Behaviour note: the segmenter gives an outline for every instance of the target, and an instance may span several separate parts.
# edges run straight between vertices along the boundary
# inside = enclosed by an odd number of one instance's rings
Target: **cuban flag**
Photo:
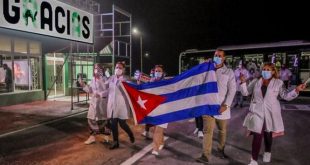
[[[173,78],[139,85],[122,82],[121,86],[123,89],[131,108],[134,118],[136,124],[151,124],[156,125],[197,117],[204,115],[219,115],[220,104],[218,97],[218,90],[216,77],[214,63],[209,62],[207,63],[203,63],[192,68]]]

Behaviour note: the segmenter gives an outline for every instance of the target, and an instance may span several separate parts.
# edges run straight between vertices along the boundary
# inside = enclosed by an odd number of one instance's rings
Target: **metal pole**
[[[71,110],[73,110],[73,55],[72,51],[73,53],[72,42],[70,42],[70,55],[71,61],[70,59],[71,63],[70,67],[71,69]]]
[[[143,45],[142,34],[140,37],[140,49],[141,63],[141,72],[143,72]]]

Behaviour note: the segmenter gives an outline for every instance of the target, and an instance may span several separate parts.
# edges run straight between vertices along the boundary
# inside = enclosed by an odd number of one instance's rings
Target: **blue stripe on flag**
[[[191,108],[178,111],[165,114],[157,116],[148,116],[143,119],[140,124],[147,124],[158,125],[162,124],[176,121],[191,118],[189,117],[195,118],[193,117],[198,117],[204,115],[208,115],[212,116],[215,115],[219,115],[219,113],[220,105],[202,105],[204,106],[199,106]]]
[[[164,103],[170,102],[182,99],[189,97],[196,96],[209,93],[218,93],[217,82],[209,82],[203,84],[191,87],[182,89],[175,92],[162,95],[160,96],[165,96],[166,98],[165,102]]]
[[[214,63],[210,62],[206,63],[203,63],[194,67],[191,69],[186,71],[175,77],[171,79],[164,80],[150,83],[147,83],[139,85],[133,84],[129,84],[129,85],[138,90],[142,90],[147,89],[154,88],[158,87],[172,84],[180,81],[187,78],[203,73],[209,71],[213,71],[215,70]]]

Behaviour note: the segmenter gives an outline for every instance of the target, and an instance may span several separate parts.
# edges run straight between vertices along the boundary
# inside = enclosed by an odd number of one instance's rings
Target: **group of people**
[[[298,96],[299,92],[306,88],[306,84],[300,84],[295,89],[289,90],[285,87],[284,82],[279,77],[278,72],[274,64],[268,63],[264,64],[261,71],[260,76],[255,77],[250,81],[248,81],[249,77],[244,70],[244,65],[239,67],[238,71],[235,72],[231,69],[227,68],[224,63],[225,59],[225,54],[224,50],[218,49],[215,52],[213,59],[216,67],[216,74],[218,83],[219,97],[221,104],[220,111],[221,115],[213,116],[203,116],[203,130],[204,134],[203,141],[203,155],[197,159],[198,162],[209,163],[211,152],[214,126],[217,125],[219,131],[218,138],[219,143],[218,147],[218,151],[221,158],[225,158],[227,157],[224,151],[226,142],[227,122],[230,118],[230,109],[236,92],[240,90],[240,95],[245,96],[251,95],[250,105],[248,113],[242,125],[248,129],[248,135],[253,135],[252,146],[252,156],[249,165],[257,165],[258,157],[261,146],[262,140],[264,137],[265,149],[263,157],[263,162],[271,162],[271,151],[273,138],[284,135],[284,126],[281,114],[281,106],[278,97],[288,101],[292,100]]]
[[[79,80],[79,84],[85,92],[91,93],[91,99],[89,108],[87,116],[90,131],[90,135],[88,139],[83,143],[88,144],[93,144],[96,140],[96,135],[102,134],[109,135],[112,131],[113,141],[111,144],[110,149],[114,149],[119,148],[119,140],[118,125],[128,134],[130,142],[134,143],[135,139],[134,135],[127,123],[126,120],[129,119],[130,110],[120,85],[121,82],[126,82],[130,81],[130,77],[125,75],[125,62],[117,62],[114,75],[113,75],[108,78],[105,75],[105,69],[99,64],[94,64],[93,78],[88,86],[82,79]],[[144,136],[149,137],[150,135],[150,128],[154,127],[154,132],[153,139],[154,145],[153,154],[158,155],[159,150],[163,149],[164,143],[164,137],[163,133],[168,124],[164,124],[156,126],[150,125],[146,125],[145,128]],[[149,82],[159,81],[164,78],[164,71],[162,65],[156,65],[154,68],[153,75]],[[140,84],[141,83],[138,79],[137,83]]]
[[[135,140],[134,135],[127,123],[126,120],[129,119],[129,107],[126,101],[120,86],[120,83],[129,80],[129,77],[125,75],[125,63],[121,62],[118,62],[115,67],[115,74],[108,78],[104,75],[105,69],[99,64],[95,64],[94,68],[93,77],[89,85],[85,84],[80,78],[80,84],[85,92],[91,93],[91,99],[89,108],[87,116],[88,120],[88,124],[90,129],[90,136],[85,142],[85,144],[93,144],[96,140],[96,135],[101,134],[109,135],[111,130],[113,137],[113,141],[109,149],[115,149],[119,147],[119,138],[118,125],[128,134],[130,142],[134,144]]]
[[[241,65],[235,72],[224,64],[225,58],[225,50],[217,49],[212,60],[215,64],[219,98],[221,105],[219,111],[221,115],[209,116],[207,115],[196,118],[197,129],[195,131],[199,137],[203,138],[203,152],[200,158],[196,158],[198,162],[209,163],[212,148],[213,134],[216,125],[219,131],[218,138],[218,152],[221,158],[225,159],[227,157],[225,153],[225,148],[227,133],[227,124],[232,115],[230,111],[237,91],[237,104],[242,105],[242,97],[251,95],[249,112],[244,120],[243,126],[247,128],[249,135],[253,135],[252,148],[252,156],[249,165],[257,165],[258,157],[262,141],[264,137],[265,149],[263,157],[263,162],[270,162],[271,158],[271,151],[273,138],[284,135],[284,127],[281,112],[281,108],[278,96],[285,100],[292,100],[298,96],[299,92],[306,88],[306,84],[301,84],[289,91],[285,86],[286,82],[280,79],[276,67],[272,64],[268,63],[264,64],[260,73],[255,73],[252,78],[246,70],[244,65]],[[85,142],[85,144],[90,144],[96,141],[95,135],[102,133],[109,134],[112,129],[113,141],[109,149],[114,149],[119,147],[118,132],[118,123],[128,135],[131,142],[135,141],[134,135],[126,122],[129,117],[129,108],[124,95],[120,86],[121,82],[131,80],[125,74],[125,64],[119,61],[115,67],[115,74],[107,79],[104,75],[104,69],[100,64],[95,64],[94,71],[94,77],[88,86],[81,80],[81,85],[85,91],[90,93],[92,97],[87,117],[90,130],[90,136]],[[159,151],[164,148],[164,131],[168,124],[168,123],[156,126],[145,124],[145,130],[142,135],[150,138],[150,128],[154,127],[153,142],[153,149],[152,154],[159,155]],[[164,79],[164,70],[162,65],[156,65],[152,72],[153,76],[149,82],[159,81]],[[142,83],[137,81],[138,84]]]

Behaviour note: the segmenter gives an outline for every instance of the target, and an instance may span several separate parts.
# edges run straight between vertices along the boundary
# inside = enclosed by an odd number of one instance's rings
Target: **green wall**
[[[35,101],[42,100],[44,100],[44,91],[28,91],[26,92],[13,93],[1,94],[0,97],[0,106],[5,106],[18,104]]]

